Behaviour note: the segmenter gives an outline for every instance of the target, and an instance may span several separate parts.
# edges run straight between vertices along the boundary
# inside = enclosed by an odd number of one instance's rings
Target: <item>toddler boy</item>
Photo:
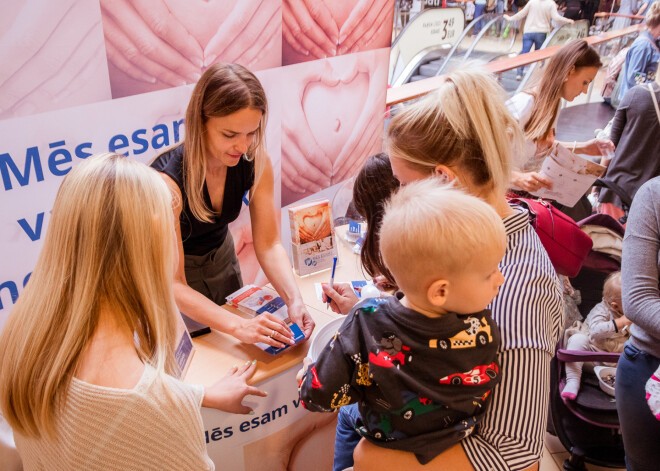
[[[498,266],[507,248],[504,227],[497,213],[482,200],[429,179],[402,187],[387,204],[380,232],[380,247],[384,261],[402,292],[403,297],[371,298],[358,303],[314,364],[308,364],[300,384],[300,396],[306,408],[312,411],[330,412],[352,403],[358,403],[360,419],[356,428],[362,436],[379,446],[413,452],[422,465],[470,434],[485,412],[489,394],[500,379],[496,353],[500,341],[499,332],[487,308],[504,280]]]

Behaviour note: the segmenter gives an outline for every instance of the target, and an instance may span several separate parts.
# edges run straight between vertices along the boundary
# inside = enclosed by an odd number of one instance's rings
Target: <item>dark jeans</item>
[[[547,36],[546,33],[523,33],[523,48],[520,54],[522,55],[531,51],[532,46],[533,44],[536,50],[540,49]],[[523,75],[524,71],[524,67],[520,67],[518,70],[518,75]]]
[[[353,466],[353,452],[362,437],[355,431],[355,426],[360,418],[360,416],[357,404],[351,404],[340,408],[337,421],[333,471],[342,471]]]
[[[646,400],[645,384],[660,364],[660,359],[653,356],[635,347],[628,340],[618,363],[615,386],[617,399],[616,404],[623,437],[627,469],[629,471],[646,471],[657,470],[660,462],[660,422],[653,415]]]
[[[474,20],[475,19],[484,14],[484,12],[486,5],[484,4],[475,4]],[[475,25],[473,30],[473,34],[475,35],[479,33],[482,27],[483,20],[479,20]]]

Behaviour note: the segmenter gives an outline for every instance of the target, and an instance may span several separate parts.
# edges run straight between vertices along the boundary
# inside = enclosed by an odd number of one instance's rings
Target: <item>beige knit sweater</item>
[[[58,433],[54,440],[44,436],[37,439],[24,437],[15,433],[15,441],[26,471],[39,470],[214,470],[214,465],[207,455],[200,409],[204,391],[202,386],[186,384],[168,376],[166,382],[172,395],[168,397],[164,389],[153,384],[156,371],[148,365],[137,385],[131,390],[103,387],[90,384],[74,378],[71,384],[65,407],[57,421]]]

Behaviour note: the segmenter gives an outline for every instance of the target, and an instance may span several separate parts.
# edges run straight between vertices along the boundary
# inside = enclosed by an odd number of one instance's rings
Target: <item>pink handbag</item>
[[[531,223],[545,248],[555,269],[558,274],[570,277],[576,277],[593,245],[593,241],[571,218],[555,208],[550,203],[540,199],[520,198],[509,198],[509,201],[527,208],[530,214]]]

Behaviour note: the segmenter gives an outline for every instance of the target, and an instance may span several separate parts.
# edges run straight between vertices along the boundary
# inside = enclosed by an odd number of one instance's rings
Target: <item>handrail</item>
[[[445,82],[444,75],[441,75],[405,84],[399,87],[388,89],[387,94],[387,106],[393,105],[420,97],[440,87]],[[484,67],[492,73],[500,73],[539,61],[547,59],[562,47],[562,44],[548,48],[542,49],[513,57],[508,57],[484,64]],[[647,25],[643,24],[636,24],[614,31],[603,33],[585,38],[589,45],[593,45],[598,44],[641,31]]]
[[[615,13],[603,12],[599,12],[594,15],[594,18],[607,17],[613,17],[628,18],[638,20],[644,20],[646,16],[640,15],[628,15]]]
[[[484,19],[485,15],[490,15],[490,13],[484,13],[478,17],[473,19],[465,28],[446,56],[444,60],[438,69],[438,72],[442,71],[456,52],[459,46],[468,34],[473,30],[474,26],[479,20]],[[475,41],[473,38],[473,43]]]

